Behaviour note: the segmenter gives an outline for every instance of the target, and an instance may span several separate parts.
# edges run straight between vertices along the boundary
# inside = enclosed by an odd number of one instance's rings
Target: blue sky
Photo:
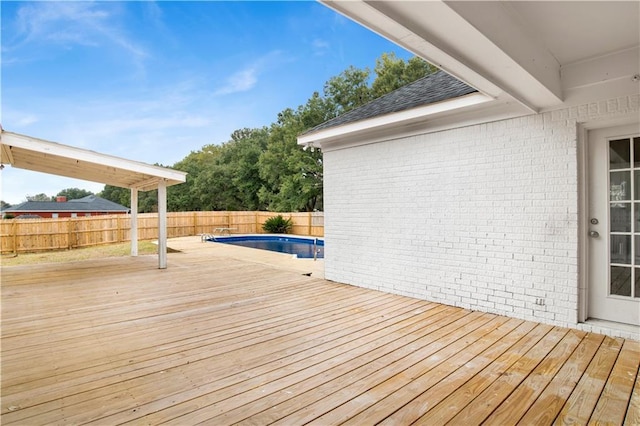
[[[101,2],[47,1],[43,2],[2,2],[2,66],[2,127],[7,130],[139,161],[171,165],[207,144],[227,142],[234,129],[269,126],[283,109],[304,104],[314,91],[322,92],[324,83],[350,66],[374,68],[376,59],[384,52],[395,52],[398,57],[408,59],[413,55],[318,3],[309,1],[267,2],[226,2],[218,1],[178,2]],[[41,193],[53,195],[65,188],[76,187],[99,192],[105,185],[51,176],[7,167],[1,172],[2,200],[14,204],[24,201],[26,196]]]

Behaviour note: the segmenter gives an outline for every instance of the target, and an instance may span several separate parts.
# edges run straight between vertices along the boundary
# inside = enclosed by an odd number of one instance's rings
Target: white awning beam
[[[179,171],[113,156],[2,130],[0,134],[0,164],[9,164],[14,167],[39,172],[107,184],[114,186],[131,189],[131,256],[138,256],[138,230],[137,225],[138,191],[158,188],[158,208],[159,212],[158,231],[159,239],[158,256],[159,268],[163,269],[167,267],[167,204],[166,187],[186,182],[186,173]]]
[[[71,177],[126,188],[139,188],[144,187],[151,189],[157,187],[157,179],[164,179],[167,186],[183,183],[186,179],[186,173],[179,171],[113,156],[15,133],[9,132],[3,130],[0,136],[2,148],[0,161],[4,164],[10,164],[14,167],[45,173]],[[149,182],[155,182],[153,186],[149,188]]]

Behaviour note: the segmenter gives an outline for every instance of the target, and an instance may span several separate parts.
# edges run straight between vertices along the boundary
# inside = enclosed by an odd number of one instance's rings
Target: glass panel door
[[[608,295],[613,297],[630,298],[640,298],[640,170],[640,137],[610,140],[608,148],[609,156],[609,232],[609,278]]]

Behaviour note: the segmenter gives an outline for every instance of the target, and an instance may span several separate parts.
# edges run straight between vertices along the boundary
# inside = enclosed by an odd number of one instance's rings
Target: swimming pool
[[[299,258],[314,258],[314,246],[316,251],[316,258],[324,258],[324,242],[322,239],[312,238],[294,237],[270,235],[248,235],[246,236],[217,236],[206,239],[209,241],[267,250],[296,255]]]

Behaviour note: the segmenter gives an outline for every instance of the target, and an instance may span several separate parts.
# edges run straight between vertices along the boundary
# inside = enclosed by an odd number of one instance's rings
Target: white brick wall
[[[546,113],[339,150],[324,152],[325,218],[325,276],[331,280],[425,299],[466,308],[565,326],[576,325],[578,314],[578,197],[577,123],[611,117],[638,110],[638,95]]]

